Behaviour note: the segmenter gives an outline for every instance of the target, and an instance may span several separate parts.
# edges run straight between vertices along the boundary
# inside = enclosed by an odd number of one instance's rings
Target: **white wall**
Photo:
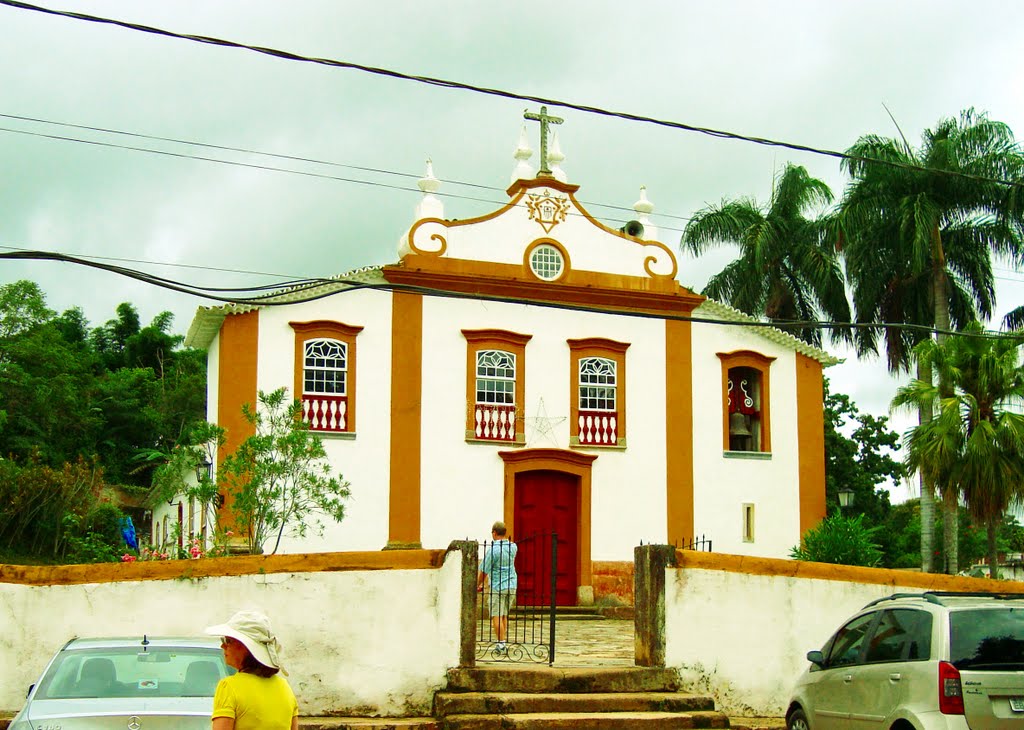
[[[424,299],[422,435],[422,538],[424,547],[442,547],[455,538],[486,538],[490,525],[503,514],[504,463],[497,452],[517,448],[511,444],[465,442],[467,345],[462,329],[497,328],[533,336],[526,346],[525,402],[523,407],[527,448],[570,448],[570,352],[567,339],[602,337],[631,344],[626,354],[627,449],[577,449],[597,456],[592,468],[592,557],[596,560],[631,560],[634,546],[641,540],[664,540],[666,528],[664,402],[664,324],[660,320],[577,312],[504,303],[428,298]],[[547,418],[560,419],[550,437],[537,433],[531,420],[541,415],[541,399]]]
[[[461,553],[449,553],[442,568],[282,573],[185,579],[37,586],[0,582],[0,709],[15,711],[21,706],[28,688],[60,646],[74,636],[197,635],[207,626],[225,621],[237,609],[257,608],[267,613],[284,648],[284,662],[303,715],[429,715],[434,691],[446,684],[446,669],[459,664],[459,617]]]
[[[340,523],[326,522],[322,539],[312,530],[304,540],[285,534],[279,552],[367,550],[381,549],[388,541],[388,502],[390,477],[391,319],[391,292],[361,290],[342,293],[322,299],[286,307],[260,309],[257,377],[258,389],[267,392],[285,386],[294,398],[294,357],[295,335],[289,321],[331,320],[365,328],[356,337],[356,435],[343,437],[321,434],[334,474],[341,476],[350,483],[351,496],[346,503],[346,518]],[[435,547],[446,547],[453,537],[449,537]]]
[[[820,648],[842,623],[871,600],[898,592],[930,590],[990,591],[995,589],[1024,592],[1024,584],[1001,582],[994,588],[990,581],[910,572],[763,559],[742,559],[732,555],[695,555],[689,560],[710,566],[704,569],[693,564],[667,569],[665,604],[666,666],[679,668],[686,689],[712,694],[717,708],[728,714],[752,716],[783,716],[793,687],[801,672],[807,667],[806,651]]]
[[[694,322],[692,327],[693,345],[694,459],[694,524],[696,533],[712,537],[715,551],[773,557],[787,557],[791,547],[799,543],[799,492],[795,353],[742,328]],[[771,459],[725,458],[723,449],[722,364],[716,353],[748,349],[776,359],[771,363],[769,384],[771,448]],[[754,542],[742,542],[742,503],[755,504]]]

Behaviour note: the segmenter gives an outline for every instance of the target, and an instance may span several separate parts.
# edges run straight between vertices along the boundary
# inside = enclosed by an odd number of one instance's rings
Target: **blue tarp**
[[[138,543],[135,528],[132,520],[130,516],[124,516],[121,521],[121,532],[127,546],[134,550],[138,550]]]

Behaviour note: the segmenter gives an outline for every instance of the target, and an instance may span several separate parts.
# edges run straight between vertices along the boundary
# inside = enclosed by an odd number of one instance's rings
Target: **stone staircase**
[[[678,728],[729,728],[729,718],[715,710],[710,698],[680,692],[678,676],[674,671],[661,668],[564,668],[515,666],[449,669],[447,690],[436,693],[434,713],[443,730],[546,730],[558,728],[586,730],[674,730]]]

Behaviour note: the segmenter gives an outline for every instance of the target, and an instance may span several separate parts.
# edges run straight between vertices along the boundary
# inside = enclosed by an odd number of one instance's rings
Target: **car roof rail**
[[[866,604],[861,610],[863,610],[871,606],[887,601],[899,599],[910,598],[929,600],[927,597],[929,593],[895,593],[890,595],[875,599]]]
[[[931,602],[941,605],[948,605],[941,599],[948,598],[968,598],[972,597],[987,598],[991,598],[997,600],[1024,600],[1024,593],[1000,592],[983,592],[979,591],[973,592],[940,591],[929,591],[924,594],[925,598]]]

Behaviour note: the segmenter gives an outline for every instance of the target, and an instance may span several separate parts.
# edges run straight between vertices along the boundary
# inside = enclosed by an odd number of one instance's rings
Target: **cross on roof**
[[[551,176],[551,171],[548,166],[547,140],[549,124],[562,124],[564,119],[548,115],[546,106],[542,106],[539,114],[529,112],[524,110],[524,118],[533,121],[539,121],[541,133],[540,138],[540,168],[538,172],[538,176],[543,175]]]

